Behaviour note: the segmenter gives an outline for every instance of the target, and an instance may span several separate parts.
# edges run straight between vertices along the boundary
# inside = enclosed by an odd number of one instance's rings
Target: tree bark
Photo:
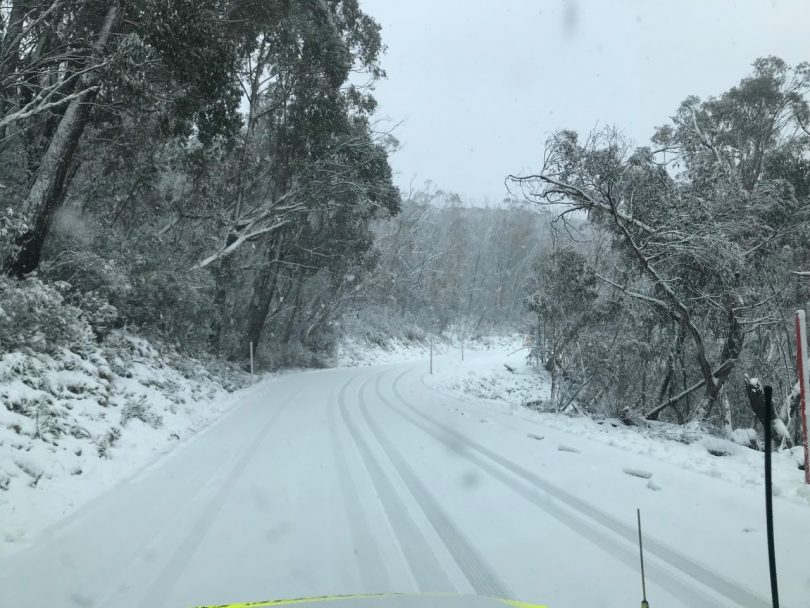
[[[268,260],[266,266],[259,270],[254,281],[252,298],[248,307],[246,331],[245,335],[246,343],[252,342],[255,353],[261,340],[264,327],[277,286],[277,268],[281,253],[284,238],[282,234],[276,243],[275,251],[272,260]]]
[[[8,274],[22,278],[38,267],[43,246],[55,212],[64,197],[67,178],[74,162],[80,139],[89,121],[98,89],[92,89],[69,103],[50,142],[37,171],[36,178],[21,206],[21,213],[29,223],[29,229],[17,238],[15,251],[4,261],[4,269]],[[106,11],[95,45],[96,54],[102,53],[120,16],[119,6],[115,2]],[[94,76],[87,75],[82,84],[90,85]]]
[[[286,345],[290,342],[295,324],[295,322],[300,312],[302,304],[303,283],[305,279],[305,275],[299,272],[297,277],[295,290],[294,303],[287,322],[281,342],[281,343]]]
[[[214,297],[214,315],[209,327],[209,348],[213,354],[219,354],[222,346],[222,337],[224,321],[228,316],[227,304],[227,295],[232,283],[234,272],[234,260],[232,255],[219,260],[219,264],[216,268],[215,283],[216,287]],[[230,244],[230,241],[226,241],[226,246]],[[232,238],[230,234],[228,238]]]
[[[675,335],[674,343],[668,355],[664,379],[658,393],[658,401],[663,402],[667,394],[671,397],[673,396],[675,387],[675,373],[676,375],[675,365],[679,355],[683,350],[683,344],[686,336],[685,327],[681,323]]]
[[[704,396],[692,419],[696,421],[701,421],[709,415],[719,396],[725,383],[735,366],[744,344],[745,335],[743,328],[740,324],[732,307],[729,307],[727,315],[727,324],[726,337],[721,354],[721,365],[719,369],[711,374],[707,382]]]
[[[4,80],[16,71],[19,60],[19,48],[26,8],[24,0],[14,0],[8,18],[6,30],[0,49],[0,84],[4,84]],[[5,116],[7,105],[5,95],[0,98],[0,117]],[[6,136],[7,126],[3,126],[0,130],[0,141],[4,140]],[[17,92],[11,93],[6,85],[4,86],[10,97],[16,96]]]
[[[728,399],[728,396],[724,394],[721,401],[722,409],[722,422],[724,435],[727,439],[731,439],[733,429],[731,415],[731,406]]]

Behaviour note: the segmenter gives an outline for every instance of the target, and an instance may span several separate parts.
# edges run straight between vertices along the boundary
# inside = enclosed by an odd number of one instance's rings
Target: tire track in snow
[[[232,465],[235,459],[226,457],[221,460],[206,477],[205,481],[190,491],[189,495],[178,501],[173,498],[174,494],[168,495],[168,500],[162,497],[157,506],[149,511],[149,518],[155,520],[156,524],[142,540],[142,544],[133,547],[124,545],[119,551],[127,550],[127,558],[123,561],[124,567],[120,568],[121,572],[133,571],[143,560],[145,554],[150,554],[155,546],[159,544],[166,531],[171,530],[181,525],[186,516],[186,511],[203,500],[205,496],[222,477],[222,472]],[[108,582],[102,593],[97,595],[103,599],[98,604],[102,606],[114,605],[118,594],[131,588],[132,583],[128,580],[123,583],[117,578]],[[177,488],[183,489],[179,496],[186,494],[184,484],[177,484]],[[171,507],[171,513],[169,517],[161,518],[165,513]]]
[[[366,422],[384,451],[444,544],[476,593],[489,597],[514,598],[514,593],[499,578],[471,546],[467,540],[417,477],[369,414],[363,394],[370,382],[365,383],[358,394],[361,412]]]
[[[378,497],[401,548],[419,590],[423,592],[456,592],[449,578],[444,571],[429,544],[415,523],[383,470],[376,460],[369,446],[363,438],[361,433],[346,411],[345,392],[350,383],[346,383],[338,397],[338,409],[342,419],[352,438],[367,472],[377,492]]]
[[[367,516],[360,501],[356,485],[350,471],[342,445],[334,408],[329,400],[328,408],[328,423],[335,465],[344,506],[349,522],[350,532],[358,562],[361,581],[365,587],[364,592],[388,592],[391,588],[391,578],[382,558],[377,542],[371,532]],[[349,379],[341,388],[337,394],[338,400],[342,402],[345,397],[345,392],[353,379]],[[334,390],[331,398],[335,397]]]
[[[556,504],[548,493],[539,493],[536,488],[525,486],[520,483],[500,467],[468,449],[464,443],[449,435],[446,431],[438,432],[408,414],[401,411],[378,391],[379,399],[400,416],[482,471],[488,474],[572,530],[634,570],[637,566],[638,555],[633,549],[617,543],[616,539],[604,531],[584,523],[569,511]],[[669,587],[656,578],[657,583],[678,597],[688,600],[688,606],[695,608],[714,608],[719,605],[710,598],[677,579],[669,580]],[[660,577],[670,577],[669,572],[657,569],[655,564],[648,564],[647,569],[650,574]]]
[[[192,557],[203,541],[208,531],[246,467],[281,415],[303,390],[303,387],[292,393],[271,415],[244,450],[226,477],[224,482],[218,491],[208,502],[170,558],[140,604],[145,608],[160,605],[183,573]]]
[[[399,374],[391,384],[392,393],[403,405],[429,424],[424,423],[402,412],[381,394],[379,387],[382,375],[378,377],[376,384],[378,395],[392,410],[460,455],[497,478],[505,484],[577,532],[634,568],[638,558],[635,549],[619,543],[600,528],[589,526],[552,502],[551,497],[562,503],[580,515],[605,528],[634,545],[637,541],[637,530],[545,480],[451,428],[437,421],[410,404],[398,388],[398,384],[406,374],[413,372],[417,368],[411,368]],[[645,552],[653,555],[683,574],[744,608],[769,608],[769,602],[719,573],[714,572],[658,541],[648,537],[644,541]],[[678,597],[691,597],[691,606],[718,606],[716,602],[652,561],[646,569],[656,576],[655,582]],[[545,498],[516,483],[513,477],[503,474],[503,468],[545,493]]]

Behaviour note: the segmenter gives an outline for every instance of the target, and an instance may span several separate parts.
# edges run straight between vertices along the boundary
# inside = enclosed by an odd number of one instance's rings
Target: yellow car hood
[[[543,606],[517,601],[471,595],[461,595],[445,593],[428,593],[424,594],[376,594],[328,596],[228,604],[216,606],[200,607],[198,608],[255,608],[294,605],[301,605],[301,608],[503,608],[507,607],[518,608],[547,608]]]

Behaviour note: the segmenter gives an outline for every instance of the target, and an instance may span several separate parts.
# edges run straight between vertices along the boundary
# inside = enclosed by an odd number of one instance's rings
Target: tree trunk
[[[562,367],[562,357],[565,351],[572,341],[578,337],[580,330],[587,325],[587,318],[583,316],[575,322],[565,327],[557,336],[556,317],[553,321],[552,330],[553,349],[551,357],[545,362],[545,369],[550,372],[554,366],[558,366]]]
[[[702,421],[709,415],[717,400],[727,379],[733,370],[743,347],[745,335],[742,327],[736,317],[733,308],[729,307],[727,315],[727,322],[726,337],[721,354],[721,367],[706,379],[706,390],[703,398],[692,419],[696,421]]]
[[[301,308],[302,302],[303,284],[306,276],[302,273],[299,273],[297,279],[295,290],[295,294],[293,306],[282,338],[281,343],[287,345],[291,339],[295,323]]]
[[[21,213],[29,224],[28,230],[17,238],[15,250],[4,262],[4,270],[10,275],[22,277],[36,269],[39,265],[42,249],[49,230],[54,213],[64,198],[66,183],[82,135],[88,123],[97,91],[93,89],[70,102],[40,163],[34,182],[21,206]],[[95,44],[95,49],[98,54],[103,50],[118,19],[119,11],[117,4],[113,4],[107,11]],[[83,78],[83,85],[90,86],[93,75]]]
[[[275,253],[272,260],[268,260],[266,266],[260,269],[254,281],[253,294],[247,312],[246,341],[245,348],[251,341],[255,352],[258,348],[264,327],[275,292],[277,283],[277,267],[283,243],[283,235],[280,235],[276,244]]]
[[[722,421],[724,434],[727,439],[731,439],[733,429],[731,415],[731,407],[727,395],[723,394],[721,402],[722,408]]]
[[[663,402],[668,393],[671,398],[674,394],[675,382],[675,366],[678,354],[682,352],[683,343],[686,335],[685,329],[681,323],[675,335],[675,339],[673,344],[667,357],[667,361],[665,370],[664,379],[658,392],[658,403]]]
[[[232,285],[232,280],[234,273],[234,256],[227,256],[219,260],[215,276],[214,315],[209,327],[209,348],[213,354],[219,354],[222,346],[222,334],[224,330],[224,321],[229,316],[227,308],[227,297],[229,290]],[[229,235],[226,246],[235,240],[235,236]]]
[[[253,343],[254,352],[258,347],[271,302],[275,293],[276,281],[276,273],[273,268],[269,267],[260,271],[254,282],[254,293],[248,311],[248,318],[246,332],[246,344]]]
[[[647,384],[648,366],[648,362],[649,361],[645,360],[642,368],[641,391],[641,409],[644,410],[646,409],[647,395]]]
[[[246,192],[246,169],[248,153],[256,125],[256,112],[259,100],[260,86],[260,80],[265,58],[264,50],[266,45],[267,36],[263,35],[258,55],[260,63],[254,67],[254,73],[251,79],[248,119],[241,147],[241,155],[237,180],[237,196],[231,216],[232,224],[229,228],[225,240],[226,249],[238,239],[238,230],[234,227],[240,217]],[[232,284],[236,268],[233,254],[220,259],[215,278],[216,286],[214,301],[215,316],[210,325],[209,336],[209,347],[214,354],[219,354],[221,347],[223,324],[223,320],[228,317],[227,305],[227,295]],[[268,277],[260,277],[264,282]],[[272,299],[272,290],[269,298]]]
[[[26,11],[23,0],[14,0],[8,18],[6,31],[0,46],[0,82],[16,71],[19,58],[20,36],[22,32],[24,18]],[[7,93],[0,97],[0,117],[5,116],[8,98],[17,96],[18,92],[6,89]],[[0,142],[5,140],[7,132],[7,125],[0,128]]]
[[[2,71],[0,74],[5,75],[13,73],[16,69],[19,60],[20,36],[22,32],[24,18],[26,13],[25,0],[14,0],[8,17],[6,31],[2,39],[2,46],[0,46],[0,57],[2,57]]]

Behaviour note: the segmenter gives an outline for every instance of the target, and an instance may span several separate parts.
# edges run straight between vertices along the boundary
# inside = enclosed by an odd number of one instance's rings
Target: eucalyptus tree
[[[17,228],[13,246],[6,254],[4,266],[8,274],[22,277],[36,269],[56,211],[64,201],[77,170],[80,147],[92,125],[129,115],[136,122],[145,117],[154,118],[153,145],[162,138],[192,135],[204,143],[238,126],[239,92],[235,73],[240,57],[253,46],[245,18],[232,18],[250,8],[253,21],[274,16],[256,3],[197,0],[138,0],[126,3],[113,0],[54,1],[48,4],[14,0],[9,11],[3,11],[0,68],[2,155],[25,159],[23,167],[17,166],[10,214],[5,208],[5,222]]]
[[[807,96],[810,72],[806,63],[791,69],[775,57],[755,61],[753,74],[719,97],[702,100],[687,97],[669,124],[658,129],[653,139],[654,147],[634,148],[614,129],[605,129],[582,138],[570,131],[557,132],[548,140],[544,165],[536,175],[510,177],[527,200],[544,205],[563,205],[565,213],[580,212],[612,234],[618,256],[613,270],[595,276],[625,297],[652,308],[669,324],[683,329],[699,374],[684,391],[642,413],[651,418],[692,392],[703,389],[703,397],[689,418],[698,422],[710,415],[741,356],[747,337],[783,322],[782,311],[772,305],[785,291],[775,293],[768,281],[776,278],[784,285],[785,269],[773,261],[784,257],[784,249],[806,248],[809,218],[804,176],[796,169],[805,161],[810,142],[802,127],[808,116]],[[670,381],[668,372],[661,384]]]

